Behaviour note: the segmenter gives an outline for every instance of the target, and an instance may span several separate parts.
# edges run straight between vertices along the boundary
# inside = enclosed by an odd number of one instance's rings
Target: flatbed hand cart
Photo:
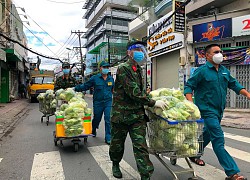
[[[49,103],[46,105],[47,104],[43,102],[45,101],[39,101],[39,111],[43,113],[43,114],[41,118],[41,123],[43,123],[43,118],[46,118],[46,123],[47,127],[49,123],[49,117],[55,115],[54,112],[55,114],[56,109],[51,107]]]
[[[147,113],[150,120],[148,124],[147,133],[148,135],[147,140],[149,153],[155,156],[167,169],[171,174],[175,180],[179,180],[177,174],[182,174],[190,172],[194,175],[188,179],[193,180],[199,179],[198,178],[190,162],[188,157],[202,156],[203,150],[203,143],[202,132],[204,124],[204,119],[195,120],[181,121],[168,120],[161,117],[155,114],[148,110],[147,109]],[[188,165],[189,169],[185,169],[180,171],[176,171],[172,170],[170,166],[162,159],[170,159],[170,163],[175,166],[178,158],[184,158]]]
[[[68,137],[57,137],[56,135],[56,131],[53,132],[54,140],[54,145],[57,146],[58,146],[58,141],[60,141],[60,146],[63,146],[63,140],[71,140],[71,141],[73,144],[74,152],[77,152],[79,148],[79,144],[81,141],[81,139],[85,139],[83,141],[85,146],[87,144],[87,140],[89,136],[94,136],[91,134],[82,134],[78,136]]]

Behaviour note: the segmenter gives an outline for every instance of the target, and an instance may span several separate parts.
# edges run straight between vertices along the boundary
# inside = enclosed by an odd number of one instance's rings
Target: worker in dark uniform
[[[63,76],[57,78],[56,81],[54,88],[55,91],[62,88],[63,89],[69,88],[71,87],[75,87],[76,83],[76,82],[75,78],[72,77],[70,71],[71,71],[70,68],[70,64],[67,62],[65,62],[62,64]]]
[[[143,83],[142,74],[142,69],[140,65],[146,62],[147,53],[145,47],[145,43],[138,41],[133,41],[128,43],[127,49],[128,59],[126,62],[119,65],[117,70],[116,77],[114,92],[113,104],[111,116],[111,141],[109,153],[111,161],[113,162],[112,171],[114,177],[118,178],[122,178],[122,174],[119,165],[119,163],[122,159],[124,151],[124,145],[128,132],[132,141],[134,154],[136,161],[138,170],[141,176],[141,180],[146,180],[150,179],[154,169],[153,165],[150,160],[146,142],[146,121],[147,123],[144,106],[154,107],[152,106],[158,107],[164,109],[167,105],[161,100],[152,100],[147,93]]]
[[[92,133],[95,138],[96,134],[96,129],[98,129],[103,114],[104,114],[105,128],[105,142],[110,145],[110,138],[111,140],[110,131],[110,115],[112,104],[112,95],[114,87],[114,81],[113,77],[109,74],[109,68],[110,64],[103,60],[100,64],[100,73],[91,77],[89,81],[85,82],[84,84],[78,85],[75,87],[75,91],[86,91],[92,88],[94,88],[93,101],[94,117],[92,123]]]
[[[227,175],[226,180],[247,180],[243,176],[237,175],[240,171],[235,161],[226,150],[224,146],[225,141],[223,131],[220,124],[223,116],[224,109],[226,105],[226,97],[228,88],[232,89],[235,93],[245,95],[250,101],[250,94],[235,78],[230,75],[230,72],[227,68],[220,64],[223,60],[223,56],[220,48],[218,44],[211,44],[206,47],[205,50],[207,62],[202,66],[195,71],[192,76],[187,82],[185,86],[184,93],[189,101],[193,101],[192,99],[193,93],[195,97],[195,103],[198,107],[201,113],[201,116],[204,120],[203,138],[204,140],[203,149],[211,142],[215,153],[218,159],[221,166],[223,167],[226,174]],[[190,160],[201,166],[205,165],[205,162],[198,157],[191,157]]]

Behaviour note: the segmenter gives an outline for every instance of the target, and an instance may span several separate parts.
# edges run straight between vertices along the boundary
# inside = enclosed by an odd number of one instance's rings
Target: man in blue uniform
[[[205,50],[207,60],[206,64],[198,68],[194,73],[191,78],[187,81],[184,92],[188,100],[192,101],[192,95],[194,92],[195,103],[199,108],[201,115],[204,120],[204,127],[203,132],[204,144],[203,148],[205,148],[211,140],[214,151],[217,157],[227,176],[225,180],[246,180],[243,176],[237,175],[240,171],[237,165],[229,153],[225,150],[224,145],[224,135],[220,124],[223,114],[226,103],[227,88],[232,89],[235,93],[245,95],[250,101],[250,93],[245,90],[243,86],[239,84],[239,83],[235,78],[230,75],[230,72],[227,68],[220,64],[223,60],[223,56],[220,49],[219,45],[215,44],[211,44],[206,47]],[[199,158],[201,157],[194,157],[190,160],[200,165],[205,165],[204,161]]]
[[[108,74],[109,72],[109,63],[102,61],[100,64],[100,73],[91,77],[89,81],[85,82],[84,84],[78,85],[75,87],[75,91],[86,91],[93,87],[94,89],[93,97],[93,101],[94,117],[92,123],[92,133],[95,138],[96,134],[96,129],[98,129],[103,113],[104,113],[105,127],[105,143],[110,144],[111,135],[110,134],[110,115],[112,104],[112,95],[114,87],[114,81],[113,77]]]

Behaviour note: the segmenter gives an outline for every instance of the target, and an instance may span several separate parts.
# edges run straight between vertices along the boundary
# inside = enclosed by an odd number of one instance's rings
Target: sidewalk
[[[26,99],[19,99],[21,100],[16,100],[10,103],[0,103],[0,139],[10,128],[14,126],[18,119],[24,115],[27,111],[28,110],[27,107],[29,104],[28,100]]]

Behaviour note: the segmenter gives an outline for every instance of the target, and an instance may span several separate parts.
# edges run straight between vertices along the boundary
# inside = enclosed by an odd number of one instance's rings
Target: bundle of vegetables
[[[150,92],[151,97],[155,100],[163,100],[167,105],[166,109],[162,110],[161,108],[148,108],[150,117],[153,121],[149,123],[150,130],[149,137],[150,147],[156,150],[161,151],[174,151],[178,155],[183,155],[192,156],[197,154],[199,146],[198,138],[203,129],[199,129],[198,123],[194,120],[200,119],[200,112],[197,106],[193,103],[185,99],[184,95],[180,90],[165,88],[161,88],[154,91]],[[176,122],[172,125],[171,122]],[[160,116],[165,119],[157,117]]]
[[[72,89],[70,88],[66,90],[58,90],[56,93],[57,99],[63,100],[67,102],[67,103],[61,105],[59,110],[55,113],[58,116],[64,116],[63,125],[65,129],[65,135],[68,137],[77,136],[81,134],[82,134],[83,130],[82,119],[85,115],[86,114],[91,114],[92,110],[88,107],[88,105],[84,99],[82,93],[77,93]]]
[[[59,100],[71,101],[69,100],[74,97],[75,97],[76,93],[72,88],[67,88],[66,90],[62,89],[57,90],[56,93],[56,98]],[[78,95],[79,97],[79,94]]]
[[[185,99],[184,95],[183,94],[180,90],[165,88],[161,88],[150,92],[150,96],[155,100],[163,100],[167,105],[166,109],[164,111],[160,108],[148,108],[150,111],[160,116],[169,120],[195,120],[200,119],[200,112],[197,106],[193,103]]]
[[[37,98],[39,102],[40,106],[40,111],[44,114],[54,114],[54,113],[56,110],[56,102],[54,92],[53,90],[48,90],[44,93],[40,93]]]

